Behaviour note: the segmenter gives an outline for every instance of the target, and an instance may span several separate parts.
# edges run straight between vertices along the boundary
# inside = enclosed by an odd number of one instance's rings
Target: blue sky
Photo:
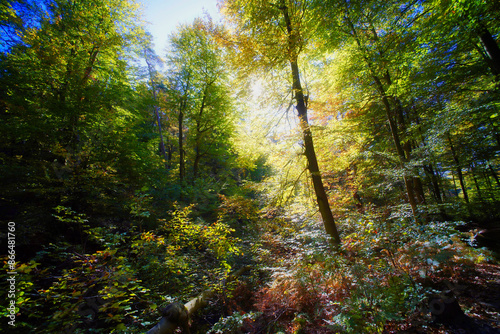
[[[203,17],[204,9],[217,22],[220,18],[217,7],[217,0],[138,0],[143,4],[145,20],[150,23],[147,30],[152,33],[154,40],[156,53],[163,57],[169,34],[175,30],[178,24],[191,23],[197,17]]]

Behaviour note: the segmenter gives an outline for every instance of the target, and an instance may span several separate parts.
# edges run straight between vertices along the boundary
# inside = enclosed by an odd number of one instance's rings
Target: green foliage
[[[208,288],[219,292],[225,306],[210,306],[211,319],[220,319],[209,332],[379,333],[389,324],[426,312],[424,300],[437,284],[495,259],[493,253],[479,247],[481,230],[462,233],[471,223],[497,222],[499,214],[499,94],[498,15],[494,2],[434,0],[414,3],[369,1],[222,1],[221,6],[229,19],[227,28],[198,19],[172,33],[164,72],[161,59],[151,49],[151,36],[145,34],[133,0],[1,1],[0,100],[0,173],[2,221],[16,221],[16,308],[12,311],[0,304],[0,317],[15,312],[19,331],[42,333],[66,332],[79,333],[145,332],[159,320],[158,308],[164,303],[187,301]],[[298,122],[279,123],[292,113],[298,91],[293,91],[286,70],[291,62],[302,70],[292,79],[302,81],[324,188],[342,234],[342,245],[333,251],[316,218],[315,188],[310,182]],[[233,282],[225,286],[230,271],[246,263],[253,268],[244,289]],[[8,258],[3,258],[0,288],[8,292]],[[140,58],[147,60],[148,81],[139,65]],[[419,200],[414,206],[407,202],[412,196]]]
[[[171,117],[176,120],[176,129],[171,123],[169,131],[171,135],[176,137],[176,143],[179,156],[178,165],[180,182],[183,188],[189,179],[191,186],[201,177],[223,179],[235,165],[236,157],[233,142],[235,135],[236,110],[231,97],[230,81],[223,62],[222,53],[216,44],[214,38],[203,29],[203,22],[197,18],[191,25],[182,25],[170,38],[170,50],[167,63],[168,69],[164,92],[167,98],[167,102],[164,106]]]
[[[329,322],[329,328],[336,330],[340,329],[348,333],[358,333],[362,332],[371,333],[382,333],[386,322],[390,320],[402,320],[407,316],[407,312],[414,310],[423,297],[420,291],[408,277],[393,275],[381,279],[375,275],[366,275],[366,272],[370,272],[370,268],[355,265],[352,269],[352,274],[357,278],[356,283],[352,284],[349,298],[340,303],[340,312]]]
[[[269,285],[259,289],[256,307],[262,314],[261,318],[264,323],[278,318],[273,329],[280,327],[292,332],[302,330],[321,333],[331,331],[353,333],[381,333],[389,322],[396,323],[415,315],[428,313],[426,298],[434,292],[431,282],[446,279],[451,276],[455,277],[462,271],[484,261],[491,261],[495,258],[483,249],[471,249],[457,229],[463,222],[434,222],[423,225],[416,225],[406,215],[385,216],[381,213],[352,213],[340,222],[340,226],[345,233],[342,249],[339,253],[326,249],[328,244],[324,236],[317,232],[319,227],[310,227],[300,219],[275,218],[276,224],[266,226],[260,238],[259,260],[269,273]],[[294,321],[299,316],[306,321]]]
[[[226,317],[221,318],[218,322],[213,325],[211,329],[206,333],[214,334],[233,333],[237,333],[241,332],[241,329],[245,323],[252,322],[261,314],[252,312],[246,313],[235,312],[231,315]]]
[[[22,311],[17,315],[22,319],[15,326],[40,333],[49,333],[67,331],[79,331],[109,332],[109,329],[124,329],[124,324],[131,324],[135,319],[143,317],[149,313],[148,290],[142,287],[139,280],[135,277],[124,257],[116,257],[116,250],[97,251],[96,253],[83,255],[73,252],[68,252],[68,245],[48,245],[46,250],[39,252],[36,258],[28,263],[20,265],[17,269],[18,274],[16,284],[20,293],[16,304],[22,309],[30,312]]]
[[[5,319],[14,320],[8,317],[13,314],[16,316],[15,321],[16,327],[21,328],[27,331],[33,330],[33,323],[29,319],[27,310],[31,310],[36,301],[32,293],[34,287],[33,278],[36,274],[37,268],[40,264],[33,260],[27,263],[22,263],[16,266],[14,271],[8,263],[8,257],[2,257],[0,260],[3,262],[2,271],[0,275],[1,282],[0,286],[5,292],[5,301],[15,300],[14,313],[9,308],[12,306],[8,303],[3,303],[0,307],[0,315]],[[12,287],[9,280],[13,280],[14,285]],[[11,298],[11,293],[15,293],[15,297]],[[17,274],[10,274],[14,272]]]
[[[162,294],[168,294],[182,298],[193,295],[194,291],[198,291],[218,278],[225,276],[231,268],[228,261],[239,252],[235,238],[231,236],[232,230],[225,224],[221,222],[216,222],[210,225],[204,224],[201,220],[193,221],[190,217],[192,207],[184,207],[171,212],[171,219],[162,223],[156,231],[143,232],[135,237],[131,244],[131,252],[135,257],[136,269],[140,277],[156,292]],[[210,282],[206,282],[206,278],[211,278]]]
[[[73,250],[69,244],[52,244],[37,254],[33,261],[19,266],[16,271],[23,274],[17,282],[19,292],[17,307],[30,310],[29,316],[18,324],[42,333],[49,333],[61,330],[81,330],[107,333],[111,330],[130,330],[141,329],[154,322],[156,308],[165,301],[163,296],[172,296],[167,298],[185,299],[191,297],[202,289],[218,285],[218,281],[227,275],[231,267],[229,263],[230,258],[238,254],[237,240],[230,236],[233,230],[220,221],[209,225],[193,221],[190,217],[192,207],[179,208],[171,213],[172,218],[162,223],[157,230],[139,233],[117,233],[104,228],[89,228],[83,216],[66,207],[57,207],[57,218],[66,223],[79,225],[82,232],[89,235],[102,249],[86,255]],[[8,312],[4,306],[2,313]]]

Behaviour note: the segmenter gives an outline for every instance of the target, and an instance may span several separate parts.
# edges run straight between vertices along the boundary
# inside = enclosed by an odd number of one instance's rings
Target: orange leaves
[[[153,232],[149,231],[151,232],[145,232],[141,234],[141,239],[146,241],[149,242],[153,242],[164,245],[163,244],[165,243],[165,238],[161,236],[156,236]]]

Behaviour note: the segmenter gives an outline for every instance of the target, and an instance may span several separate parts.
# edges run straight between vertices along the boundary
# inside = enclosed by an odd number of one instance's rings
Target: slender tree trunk
[[[193,183],[198,176],[199,166],[203,153],[202,155],[201,151],[201,133],[202,135],[201,122],[205,107],[207,97],[207,93],[208,85],[204,92],[198,116],[196,120],[195,148],[195,156],[193,164]]]
[[[184,96],[181,99],[179,107],[178,122],[178,135],[179,157],[179,181],[182,187],[185,180],[186,172],[185,160],[184,139],[183,126],[184,118],[185,114],[184,113],[187,108],[191,81],[191,75],[192,74],[188,73],[187,80],[185,84]]]
[[[424,164],[423,169],[425,174],[429,177],[431,185],[429,187],[431,190],[431,194],[433,194],[435,199],[438,204],[442,204],[442,199],[440,187],[439,182],[433,167],[431,163],[427,165]],[[425,138],[422,129],[420,125],[420,118],[417,112],[415,112],[415,121],[418,127],[418,130],[420,134],[422,146],[425,147],[427,146]],[[424,200],[425,202],[425,197]]]
[[[479,200],[482,202],[483,202],[483,199],[481,191],[479,184],[477,180],[476,174],[475,174],[473,165],[472,164],[469,166],[469,170],[471,174],[477,191]]]
[[[420,177],[414,177],[413,180],[413,184],[415,191],[416,198],[418,202],[418,204],[422,204],[424,205],[426,204],[424,188]]]
[[[491,191],[493,189],[492,184],[490,178],[485,169],[483,169],[481,175],[482,173],[482,177],[486,183],[489,191]]]
[[[295,99],[297,104],[296,107],[303,136],[305,154],[308,164],[308,169],[311,175],[319,211],[322,217],[324,227],[327,233],[331,238],[332,244],[336,246],[340,245],[340,238],[323,183],[315,151],[311,129],[308,121],[307,108],[305,102],[303,90],[301,86],[298,64],[298,58],[294,51],[297,46],[294,44],[296,43],[294,34],[287,7],[283,0],[281,9],[283,13],[288,34],[290,63],[293,83],[292,86]]]
[[[172,160],[173,156],[174,148],[172,144],[168,144],[167,146],[168,148],[167,152],[168,160],[167,159],[169,168],[173,167],[172,166]]]
[[[424,167],[425,172],[426,171],[430,178],[432,186],[433,193],[437,203],[442,205],[442,200],[440,188],[437,176],[436,175],[433,166],[429,164]]]
[[[406,133],[406,124],[403,112],[403,107],[401,101],[396,97],[391,97],[395,105],[395,111],[397,116],[397,120],[399,124],[397,127],[398,131],[400,128],[403,135],[402,141],[404,141],[403,148],[407,162],[411,160],[412,145],[411,141],[403,137]],[[419,177],[412,176],[413,188],[415,199],[418,204],[425,204],[425,194],[423,190],[422,183]],[[392,82],[389,71],[387,69],[384,78],[389,86]],[[386,94],[384,89],[382,85],[379,86],[382,90],[383,94]],[[373,27],[373,33],[376,37],[376,32]]]
[[[148,72],[149,72],[151,88],[153,96],[154,101],[156,105],[153,106],[154,111],[158,127],[158,130],[160,138],[160,151],[164,159],[164,164],[166,169],[168,169],[168,158],[166,152],[162,128],[160,112],[160,107],[156,104],[158,103],[157,96],[154,79],[154,70],[153,65],[147,55],[147,51],[145,51],[145,60],[148,67]]]
[[[179,156],[179,178],[181,185],[184,181],[185,177],[185,153],[183,144],[183,123],[184,115],[182,103],[181,102],[181,107],[179,111],[178,120],[178,129],[179,127],[178,134]]]
[[[154,106],[155,113],[157,121],[159,134],[160,138],[160,151],[162,155],[164,160],[164,164],[166,169],[169,169],[168,165],[169,163],[168,157],[166,152],[163,134],[162,131],[161,120],[160,113],[160,109],[158,106]]]
[[[467,203],[471,202],[469,200],[468,193],[466,188],[462,170],[460,166],[458,166],[457,169],[457,173],[459,180],[460,186],[462,190],[465,202]]]
[[[460,165],[459,160],[454,147],[453,143],[449,134],[447,134],[447,138],[449,143],[453,159],[455,163],[456,167],[457,174],[463,195],[466,203],[469,203],[469,199],[463,175],[462,169]]]
[[[198,147],[196,147],[195,150],[195,156],[193,164],[193,182],[195,181],[198,176],[199,164],[200,164],[201,156],[200,151]]]
[[[487,62],[494,75],[498,78],[500,75],[500,49],[497,43],[489,31],[486,26],[482,25],[478,33],[481,43],[487,56]]]
[[[500,180],[497,174],[490,164],[489,163],[488,167],[492,175],[496,182],[498,187],[500,187]]]
[[[384,105],[386,111],[386,115],[388,119],[391,132],[393,140],[400,162],[400,168],[405,170],[405,166],[408,161],[405,154],[398,132],[397,125],[392,116],[392,110],[384,89],[382,84],[379,78],[372,74],[372,76],[375,82],[379,92],[382,96],[382,101]],[[415,220],[419,222],[417,207],[417,202],[415,198],[415,192],[412,177],[408,176],[405,172],[403,177],[407,194],[408,201],[412,210],[412,213]]]
[[[487,194],[490,200],[495,201],[494,191],[492,183],[489,175],[486,169],[482,169],[482,177],[487,186]]]
[[[456,181],[455,175],[452,172],[451,175],[452,173],[452,178],[453,182],[454,192],[456,195],[457,198],[458,196],[458,191]]]
[[[387,95],[383,85],[373,68],[373,65],[364,52],[364,47],[351,20],[347,16],[347,21],[358,46],[363,52],[363,58],[370,71],[372,77],[375,82],[376,88],[381,96],[388,120],[391,133],[398,157],[399,157],[399,167],[404,171],[406,163],[408,162],[399,136],[397,125],[393,117],[393,112]],[[408,201],[410,205],[415,221],[419,222],[417,207],[417,202],[415,199],[415,193],[412,178],[407,176],[405,172],[403,177]],[[390,81],[389,77],[385,80]]]

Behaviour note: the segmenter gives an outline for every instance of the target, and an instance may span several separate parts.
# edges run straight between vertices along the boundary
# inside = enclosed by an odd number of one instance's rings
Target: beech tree
[[[380,7],[375,5],[362,7],[358,7],[352,3],[344,2],[341,11],[345,23],[348,28],[348,33],[354,40],[358,48],[359,53],[366,67],[384,108],[391,135],[399,162],[399,167],[403,172],[403,177],[409,203],[412,209],[414,218],[418,220],[417,204],[425,202],[423,193],[419,193],[417,186],[420,182],[419,178],[412,175],[406,171],[412,158],[412,142],[406,132],[407,125],[405,119],[403,103],[397,95],[389,93],[394,79],[390,69],[386,64],[391,64],[389,46],[393,42],[385,43],[381,42],[378,31],[382,28],[377,27],[374,22],[377,11],[380,11]],[[388,30],[383,33],[389,39],[395,39],[391,36],[398,33]],[[389,29],[384,26],[384,30]]]
[[[160,143],[159,148],[165,164],[165,168],[169,170],[171,158],[169,153],[167,155],[167,147],[168,135],[164,136],[161,111],[159,98],[160,88],[159,86],[160,84],[158,76],[159,74],[157,70],[155,65],[161,64],[161,60],[155,53],[149,45],[144,48],[144,57],[147,67],[149,77],[150,89],[152,94],[153,102],[152,109],[153,107],[153,112],[156,122],[160,139]]]
[[[148,155],[135,139],[134,126],[144,121],[144,114],[136,108],[136,94],[132,89],[133,71],[127,61],[132,55],[134,47],[143,36],[135,4],[127,0],[77,1],[55,0],[31,4],[33,20],[19,20],[20,24],[16,29],[16,34],[20,40],[9,52],[2,55],[0,82],[2,87],[2,145],[9,148],[8,159],[13,165],[3,174],[7,177],[16,170],[15,166],[25,171],[19,174],[24,175],[12,189],[15,193],[12,198],[29,194],[49,203],[49,208],[60,204],[70,206],[77,210],[86,206],[87,201],[96,201],[94,208],[106,203],[95,199],[106,198],[119,180],[117,174],[133,183],[140,178],[137,173],[143,167],[142,158]],[[125,194],[125,188],[115,192]],[[133,155],[124,152],[136,151]]]
[[[197,19],[190,25],[181,26],[170,38],[170,53],[168,57],[168,100],[169,108],[176,110],[178,121],[179,175],[181,182],[185,181],[187,164],[189,164],[192,182],[199,178],[204,166],[207,174],[216,175],[229,167],[232,154],[231,139],[235,130],[234,125],[235,108],[232,106],[228,84],[229,82],[220,51],[210,35],[203,28],[201,20]]]
[[[288,65],[290,69],[292,95],[295,102],[301,128],[305,154],[313,184],[319,211],[326,231],[331,238],[334,245],[340,245],[340,239],[324,186],[316,155],[312,133],[308,118],[307,97],[302,87],[299,65],[299,57],[307,43],[310,34],[314,29],[315,20],[310,14],[310,4],[307,0],[302,2],[283,0],[274,3],[262,1],[225,0],[223,4],[223,11],[232,22],[235,30],[234,36],[237,40],[238,50],[241,54],[239,59],[247,62],[252,61],[252,65],[259,64],[270,68]]]
[[[321,51],[325,60],[318,66],[326,78],[322,87],[333,86],[326,90],[323,106],[315,102],[314,108],[322,109],[352,122],[356,119],[357,130],[371,126],[374,136],[382,130],[392,136],[392,150],[385,146],[373,146],[380,141],[377,137],[365,137],[371,148],[366,154],[371,155],[378,149],[397,152],[398,168],[392,167],[393,173],[404,177],[407,197],[415,214],[417,205],[425,203],[426,187],[436,202],[442,204],[444,194],[460,193],[466,202],[470,200],[470,192],[483,193],[478,175],[483,175],[489,161],[494,161],[498,146],[496,122],[497,113],[494,104],[496,98],[494,72],[484,43],[478,36],[478,22],[493,30],[496,26],[491,19],[496,15],[494,9],[480,1],[469,5],[441,1],[421,3],[382,3],[374,1],[359,1],[339,2],[317,1],[315,6],[324,13],[321,26],[318,30],[319,46],[325,46]],[[472,168],[468,162],[481,155],[484,162]],[[457,191],[450,189],[454,185],[446,175],[456,177]],[[495,179],[495,174],[489,171],[487,175]],[[484,186],[489,188],[488,181],[484,179]],[[386,115],[385,120],[380,118],[381,112]],[[337,71],[329,70],[333,67],[340,67]]]

